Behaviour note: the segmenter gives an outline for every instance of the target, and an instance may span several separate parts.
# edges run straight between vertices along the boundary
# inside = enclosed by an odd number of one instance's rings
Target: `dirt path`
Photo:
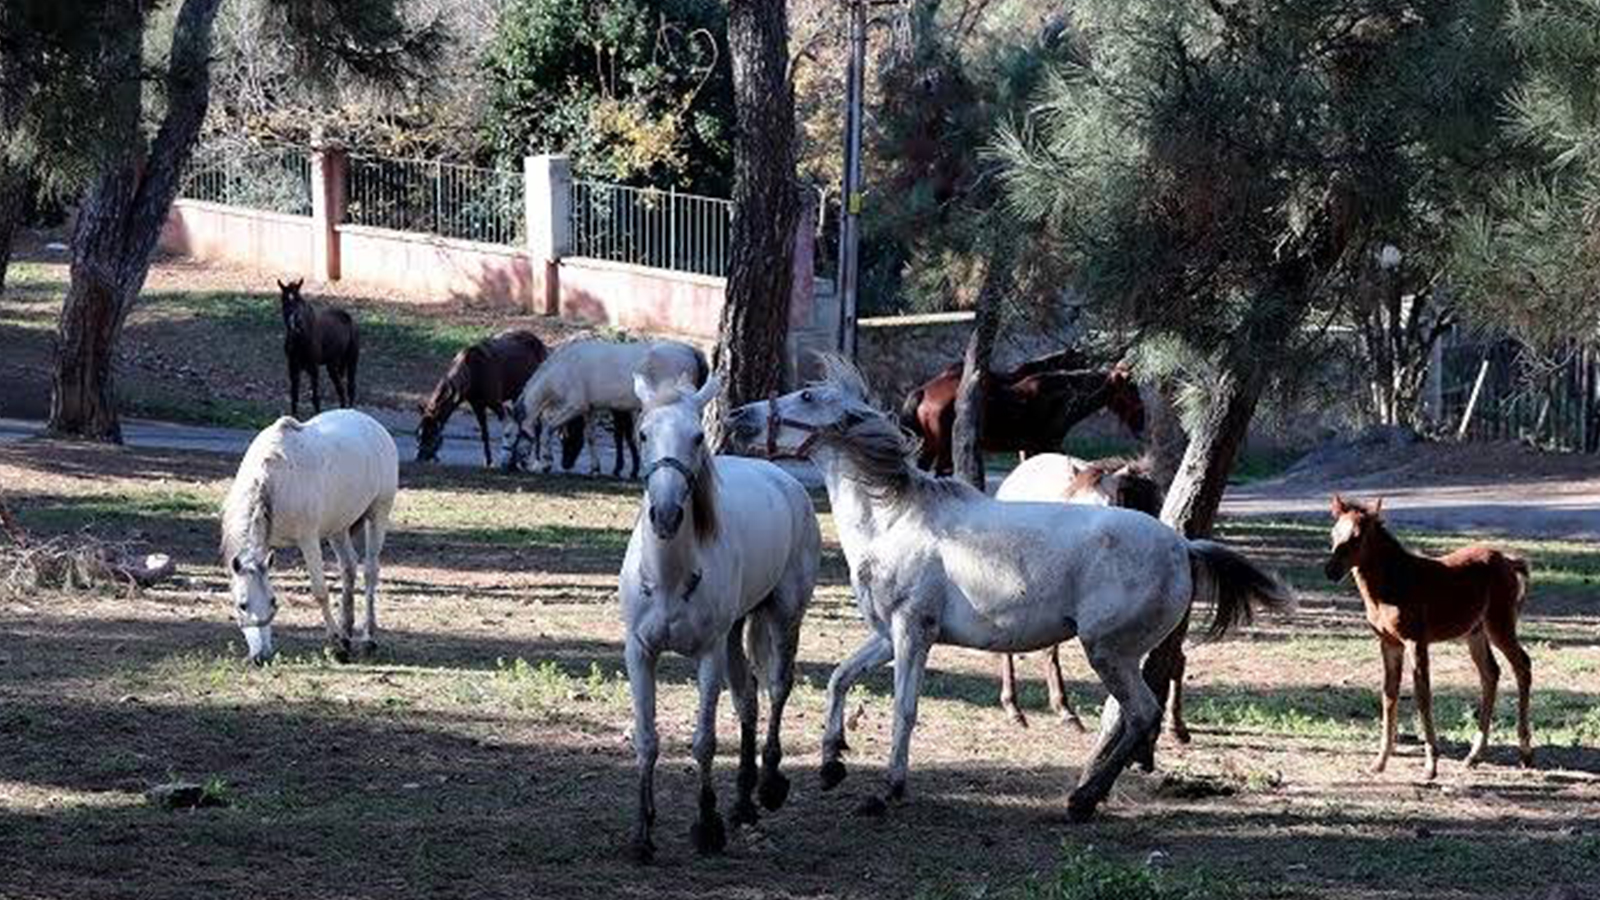
[[[1309,459],[1278,479],[1230,488],[1222,506],[1224,516],[1327,519],[1330,494],[1339,492],[1365,501],[1381,497],[1389,520],[1401,526],[1441,532],[1473,532],[1569,540],[1600,540],[1600,455],[1543,453],[1517,444],[1411,443],[1374,446],[1350,445]]]

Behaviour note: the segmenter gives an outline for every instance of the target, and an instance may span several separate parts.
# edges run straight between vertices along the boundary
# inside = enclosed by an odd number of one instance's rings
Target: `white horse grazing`
[[[1045,453],[1029,457],[1006,476],[996,492],[996,499],[1008,502],[1054,502],[1127,508],[1160,518],[1164,495],[1145,462],[1114,458],[1090,461],[1058,453]],[[1169,731],[1179,743],[1189,743],[1190,737],[1182,712],[1182,696],[1186,657],[1182,648],[1189,627],[1187,614],[1156,654],[1157,663],[1146,662],[1147,672],[1163,663],[1170,668],[1170,684],[1159,688],[1166,693],[1166,720]],[[1071,729],[1084,730],[1067,694],[1059,662],[1059,644],[1050,648],[1044,661],[1044,674],[1052,708]],[[1001,654],[1001,704],[1015,723],[1027,727],[1027,720],[1016,702],[1015,669],[1012,654]]]
[[[810,497],[794,478],[766,461],[712,456],[705,447],[700,414],[718,388],[714,377],[696,392],[685,381],[658,387],[641,374],[634,379],[643,412],[640,424],[642,451],[646,458],[644,507],[634,527],[621,573],[619,590],[626,630],[625,655],[635,714],[633,737],[639,766],[638,813],[632,848],[641,862],[653,856],[652,828],[655,817],[653,776],[659,750],[655,718],[657,658],[668,649],[697,660],[699,713],[692,751],[700,773],[699,813],[690,836],[699,853],[716,853],[726,846],[726,830],[716,807],[712,775],[717,704],[725,680],[731,688],[741,727],[738,797],[731,813],[735,824],[755,822],[758,813],[750,795],[758,783],[756,766],[757,678],[765,684],[771,705],[759,776],[759,801],[768,811],[780,808],[790,787],[779,771],[781,719],[793,682],[800,625],[814,587],[819,564],[820,534]]]
[[[1000,652],[1028,652],[1078,637],[1090,664],[1116,702],[1108,702],[1099,741],[1068,804],[1069,817],[1079,821],[1090,816],[1128,762],[1152,748],[1161,708],[1140,673],[1140,660],[1175,628],[1196,595],[1216,600],[1214,631],[1221,632],[1250,615],[1250,601],[1280,608],[1292,599],[1280,583],[1232,551],[1209,541],[1189,541],[1148,515],[1117,508],[997,501],[960,482],[931,478],[909,465],[902,433],[889,415],[873,407],[859,372],[837,357],[825,357],[827,376],[821,383],[767,402],[741,406],[728,420],[735,439],[752,448],[812,459],[825,480],[860,612],[872,635],[830,678],[821,783],[830,789],[843,779],[845,693],[866,672],[893,658],[895,715],[886,800],[898,800],[905,792],[910,740],[929,651],[936,642]],[[881,813],[888,804],[874,796],[860,812]]]
[[[269,576],[273,548],[298,546],[308,568],[312,590],[321,606],[328,640],[342,659],[352,650],[354,619],[353,593],[357,558],[351,537],[358,528],[364,531],[366,609],[364,627],[353,647],[363,655],[375,648],[375,600],[379,571],[379,559],[398,486],[398,454],[389,432],[370,416],[350,408],[325,412],[303,423],[285,416],[257,435],[247,450],[223,506],[221,552],[231,574],[231,595],[252,663],[266,663],[274,654],[271,625],[278,608]],[[342,617],[336,624],[331,612],[323,568],[322,540],[330,542],[343,572]]]
[[[535,423],[542,420],[545,432],[556,436],[567,423],[581,416],[590,416],[587,431],[592,475],[600,472],[592,411],[601,410],[637,411],[641,405],[634,391],[632,375],[644,373],[652,384],[669,384],[686,375],[697,387],[705,383],[709,370],[704,354],[689,345],[678,341],[620,342],[585,337],[557,346],[525,386],[511,410],[516,429],[506,429],[506,468],[522,468],[524,441],[532,444],[538,472],[550,469],[545,450],[538,438]]]

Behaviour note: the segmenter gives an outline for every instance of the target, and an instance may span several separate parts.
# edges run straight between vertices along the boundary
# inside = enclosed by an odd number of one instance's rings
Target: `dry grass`
[[[622,860],[634,783],[613,580],[637,500],[631,484],[407,467],[379,612],[385,646],[372,664],[340,666],[324,658],[304,575],[286,563],[281,663],[249,670],[219,594],[214,515],[231,465],[220,457],[30,443],[0,448],[0,481],[20,519],[38,535],[73,533],[89,521],[104,540],[145,540],[179,559],[179,580],[133,597],[48,591],[0,607],[0,897],[178,897],[225,892],[295,898],[451,896],[828,898],[835,897],[1539,897],[1556,884],[1600,890],[1600,719],[1600,624],[1595,607],[1600,548],[1525,546],[1560,577],[1536,585],[1530,609],[1539,769],[1515,769],[1508,706],[1503,699],[1497,743],[1483,768],[1463,770],[1463,720],[1476,684],[1463,647],[1435,653],[1434,674],[1448,750],[1438,783],[1419,782],[1420,750],[1405,744],[1384,776],[1364,771],[1376,734],[1378,660],[1352,595],[1311,580],[1321,536],[1274,524],[1231,528],[1227,537],[1289,572],[1307,595],[1294,621],[1265,623],[1239,640],[1193,647],[1189,672],[1193,745],[1161,748],[1157,774],[1127,773],[1096,823],[1065,825],[1064,800],[1090,739],[1057,729],[1041,711],[1026,732],[1005,721],[989,656],[945,647],[935,652],[913,746],[912,800],[880,823],[849,817],[856,800],[879,786],[891,728],[888,672],[877,673],[856,690],[851,778],[835,793],[821,793],[815,776],[826,674],[862,637],[831,536],[821,589],[803,634],[802,677],[786,726],[791,805],[737,835],[726,858],[696,860],[686,840],[695,790],[688,752],[695,692],[682,660],[662,666],[659,863],[641,870]],[[173,777],[213,785],[231,805],[176,814],[148,806],[141,792]],[[1072,651],[1063,655],[1079,706],[1092,715],[1104,697]],[[719,784],[731,796],[735,725],[723,702]],[[1043,686],[1030,678],[1022,701],[1042,711]]]

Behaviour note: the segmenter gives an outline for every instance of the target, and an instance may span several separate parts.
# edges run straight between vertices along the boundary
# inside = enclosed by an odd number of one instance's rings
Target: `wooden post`
[[[533,300],[535,311],[548,315],[559,315],[560,309],[559,260],[572,252],[571,207],[572,178],[570,160],[562,155],[526,156],[524,162],[526,230],[534,284]]]
[[[338,227],[344,220],[346,209],[346,178],[347,158],[344,149],[333,147],[316,147],[311,153],[311,178],[313,231],[313,278],[324,283],[340,279],[340,249]]]

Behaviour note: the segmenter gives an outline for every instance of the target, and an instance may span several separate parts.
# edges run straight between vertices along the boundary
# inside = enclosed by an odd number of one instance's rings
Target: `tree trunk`
[[[108,97],[127,142],[95,182],[80,209],[74,235],[69,287],[60,320],[49,429],[55,434],[116,443],[122,441],[114,394],[114,356],[124,321],[145,280],[162,225],[178,189],[180,176],[197,140],[208,102],[212,24],[221,0],[184,0],[174,28],[166,81],[166,113],[146,158],[141,161],[137,135],[140,104],[139,69],[143,15],[138,5],[127,4],[126,21],[108,32],[106,62],[117,89]]]
[[[1147,415],[1147,428],[1145,444],[1145,454],[1150,466],[1150,474],[1165,493],[1170,489],[1183,459],[1188,439],[1183,427],[1177,403],[1177,386],[1171,379],[1163,379],[1145,386],[1143,392]]]
[[[724,384],[721,399],[731,406],[761,400],[783,388],[792,282],[794,234],[800,211],[800,189],[795,180],[794,101],[788,78],[788,34],[785,0],[730,0],[728,24],[737,124],[734,147],[734,179],[730,267],[713,363]],[[708,418],[718,433],[721,416],[715,412]],[[713,436],[712,446],[721,446],[721,433]]]
[[[983,428],[984,397],[988,387],[993,346],[997,335],[1000,315],[1000,291],[993,285],[987,285],[978,298],[974,328],[966,348],[962,378],[958,390],[951,446],[955,475],[981,491],[986,490],[986,477],[981,437]]]
[[[14,237],[21,221],[26,204],[25,198],[26,180],[10,166],[0,160],[0,296],[3,296]]]
[[[1162,510],[1161,520],[1189,538],[1203,538],[1211,534],[1226,482],[1267,380],[1266,373],[1257,368],[1244,374],[1225,370],[1217,384],[1205,417],[1191,433],[1187,448]]]

